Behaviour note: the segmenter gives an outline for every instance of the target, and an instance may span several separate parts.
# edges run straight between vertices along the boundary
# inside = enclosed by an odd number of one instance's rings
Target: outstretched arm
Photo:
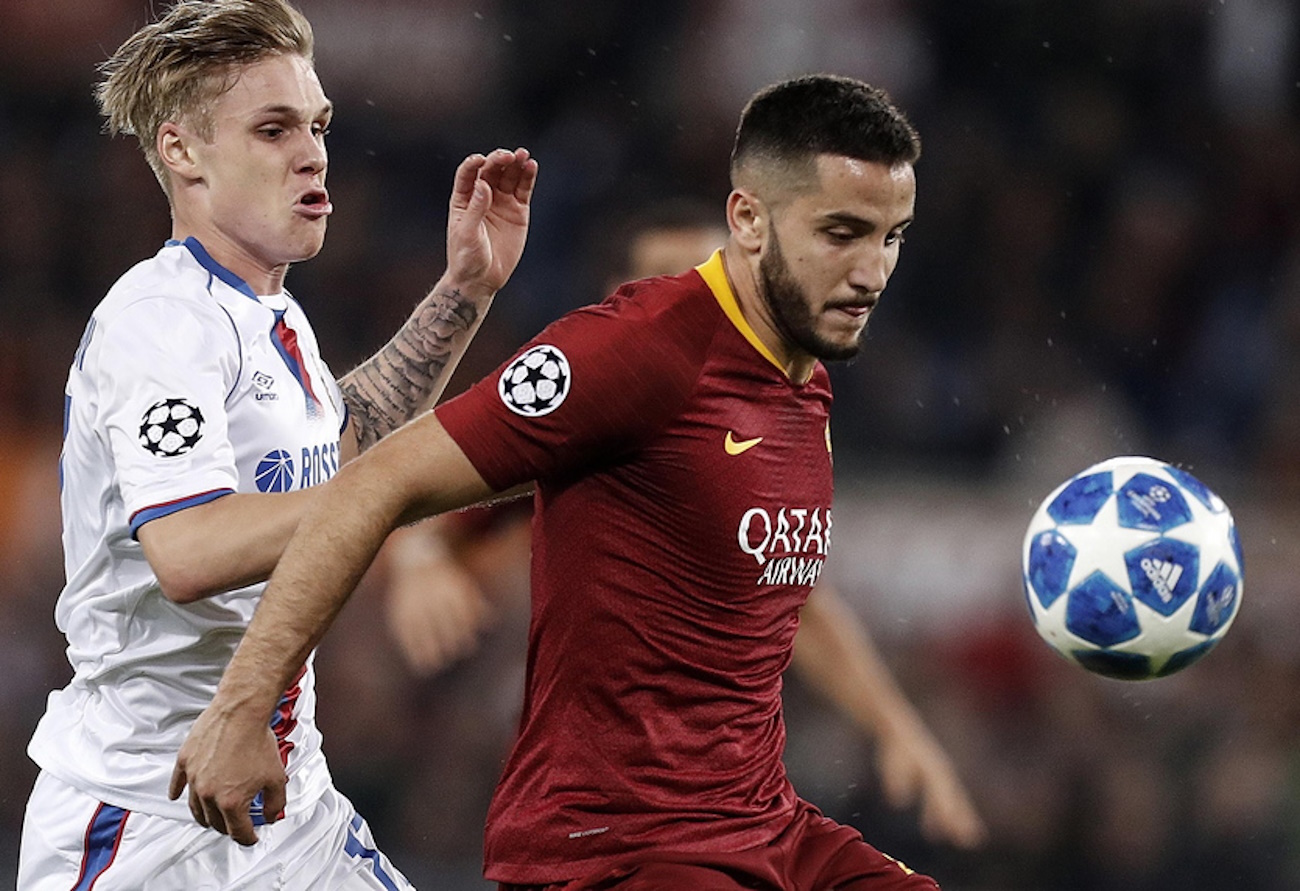
[[[896,808],[919,802],[922,828],[928,837],[964,848],[975,847],[983,841],[986,830],[946,753],[898,686],[857,615],[830,584],[822,582],[813,591],[803,611],[793,650],[793,663],[799,674],[876,743],[881,780],[888,800]]]
[[[539,167],[524,148],[513,150],[498,149],[487,155],[471,155],[457,168],[449,210],[447,241],[447,271],[398,332],[380,351],[339,381],[349,411],[351,435],[345,435],[345,459],[353,446],[360,452],[436,403],[491,303],[494,294],[504,285],[521,257],[528,229],[531,199]]]
[[[522,253],[528,229],[530,203],[537,174],[537,164],[523,148],[468,156],[458,167],[449,203],[447,272],[387,345],[339,382],[350,414],[341,444],[344,462],[437,401],[496,292],[507,281]],[[145,523],[137,535],[166,596],[177,602],[190,602],[267,579],[314,496],[311,490],[279,494],[234,494]]]
[[[213,702],[198,719],[180,752],[168,793],[174,800],[188,784],[190,809],[196,820],[248,845],[257,841],[247,808],[258,792],[265,791],[265,813],[274,815],[284,807],[286,778],[268,722],[278,699],[334,619],[390,531],[402,523],[483,500],[493,493],[431,412],[393,434],[347,466],[320,488],[312,511],[302,521],[271,578],[248,629],[224,675]]]

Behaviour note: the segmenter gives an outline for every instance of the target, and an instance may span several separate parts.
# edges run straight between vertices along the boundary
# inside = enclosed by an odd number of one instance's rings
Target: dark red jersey
[[[778,835],[794,815],[795,796],[781,763],[785,738],[780,695],[800,608],[820,574],[830,546],[832,486],[828,426],[831,388],[821,365],[807,384],[793,384],[742,317],[718,254],[695,271],[628,284],[603,303],[574,312],[551,325],[500,370],[437,410],[440,420],[487,482],[498,490],[535,478],[531,620],[527,685],[520,731],[489,811],[485,851],[488,878],[517,884],[563,881],[637,850],[734,851],[765,843]]]

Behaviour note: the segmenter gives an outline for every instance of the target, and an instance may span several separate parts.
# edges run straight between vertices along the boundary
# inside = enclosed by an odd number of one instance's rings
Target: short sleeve
[[[239,375],[240,351],[232,322],[219,307],[202,308],[174,300],[150,297],[133,302],[99,325],[90,371],[98,377],[99,402],[96,425],[107,437],[132,534],[145,522],[234,491],[239,479],[228,435],[225,403]]]
[[[435,409],[440,421],[489,485],[499,491],[524,482],[563,476],[617,459],[654,435],[675,413],[694,387],[699,374],[702,350],[695,348],[701,336],[678,314],[649,312],[640,303],[615,297],[601,304],[572,312],[545,329],[509,361],[461,395]]]

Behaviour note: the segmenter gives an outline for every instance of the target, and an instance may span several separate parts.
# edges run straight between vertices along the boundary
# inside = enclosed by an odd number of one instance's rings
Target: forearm
[[[793,652],[793,665],[805,681],[851,719],[859,728],[873,737],[920,724],[921,719],[900,688],[859,618],[834,590],[823,586],[814,590],[803,613]]]
[[[922,718],[902,692],[855,612],[830,588],[814,590],[805,611],[795,645],[795,663],[809,681],[871,738],[875,746],[885,798],[898,808],[919,802],[921,826],[928,837],[964,847],[977,846],[985,836],[985,828],[947,755],[926,726]]]
[[[368,454],[344,466],[332,480],[320,487],[309,514],[305,515],[270,580],[247,631],[224,676],[219,697],[223,705],[240,711],[269,709],[325,633],[378,552],[387,535],[398,525],[479,501],[491,491],[431,413],[385,440]]]
[[[362,490],[344,478],[338,490],[322,494],[339,496],[320,498],[319,509],[300,525],[300,534],[291,541],[270,581],[239,648],[223,676],[216,704],[236,710],[252,709],[256,715],[269,715],[282,691],[286,689],[339,612],[382,543],[392,523],[381,504],[366,500]],[[323,517],[333,518],[327,523],[313,522]]]
[[[267,580],[312,500],[314,489],[275,494],[232,494],[146,523],[138,532],[139,541],[166,597],[182,604]]]
[[[537,164],[523,148],[470,155],[458,166],[449,203],[447,238],[447,272],[390,342],[372,358],[340,381],[352,417],[358,451],[362,451],[435,404],[488,308],[494,293],[504,285],[521,256],[528,228],[529,206],[537,174]]]
[[[435,405],[492,302],[493,293],[482,286],[461,285],[445,274],[391,340],[373,356],[339,381],[354,426],[359,450],[365,451],[383,437]]]

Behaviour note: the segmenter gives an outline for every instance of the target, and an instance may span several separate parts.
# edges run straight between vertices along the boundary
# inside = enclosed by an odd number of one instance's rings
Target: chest
[[[641,462],[654,511],[663,510],[663,516],[689,518],[676,526],[673,548],[703,564],[725,567],[728,585],[743,578],[753,585],[803,584],[814,579],[829,551],[832,521],[832,470],[829,446],[829,390],[792,388],[786,382],[721,370],[705,377],[677,419],[643,453]]]
[[[342,419],[335,394],[335,386],[308,324],[300,317],[288,316],[282,325],[265,319],[241,320],[239,327],[241,351],[237,376],[226,401],[229,437],[243,489],[247,491],[282,492],[314,486],[329,479],[339,467],[339,434]]]

